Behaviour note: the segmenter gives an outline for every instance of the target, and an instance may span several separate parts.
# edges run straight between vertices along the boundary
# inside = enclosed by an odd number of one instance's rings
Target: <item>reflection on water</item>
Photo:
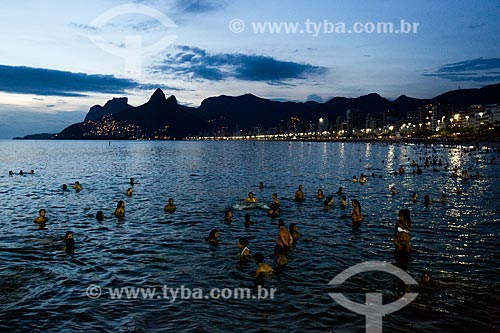
[[[488,164],[495,152],[454,147],[395,144],[276,142],[116,142],[2,141],[0,147],[0,219],[2,234],[0,241],[0,330],[53,332],[66,331],[119,331],[162,332],[171,330],[203,332],[234,332],[245,326],[248,331],[305,332],[364,332],[365,318],[340,306],[328,296],[330,279],[348,267],[370,259],[394,262],[392,240],[398,209],[409,207],[413,221],[412,240],[413,247],[412,260],[405,267],[416,280],[426,268],[446,285],[432,295],[421,295],[407,307],[384,318],[384,331],[394,332],[473,331],[498,331],[500,324],[497,304],[500,206],[499,165]],[[273,250],[278,229],[276,221],[269,218],[265,209],[235,210],[232,224],[223,222],[224,211],[243,201],[249,191],[253,191],[261,202],[270,204],[272,193],[278,192],[286,224],[297,223],[302,236],[290,253],[288,265],[277,274],[266,279],[266,287],[278,288],[274,300],[178,300],[174,302],[162,299],[113,300],[105,296],[92,300],[84,292],[91,283],[103,287],[162,287],[221,288],[254,287],[255,263],[238,261],[236,243],[241,236],[247,238],[252,253],[263,252],[267,263],[274,264]],[[353,300],[363,303],[366,292],[383,291],[385,304],[393,301],[396,289],[394,277],[382,274],[362,274],[349,280],[339,289]],[[349,200],[359,199],[365,219],[359,231],[351,228],[350,207],[342,208],[336,191],[343,186]],[[323,212],[323,201],[314,199],[318,187],[335,198],[335,207]],[[423,166],[427,156],[432,161],[441,157],[442,165],[432,164],[420,175],[413,174],[412,160]],[[72,230],[75,240],[75,255],[65,255],[63,236]],[[450,177],[454,165],[480,176],[468,180]],[[214,227],[220,231],[221,244],[212,248],[203,240]],[[46,208],[49,221],[41,231],[33,221],[40,208]],[[119,222],[113,215],[118,199],[125,202],[125,219]],[[292,199],[298,184],[304,185],[305,202],[297,203]],[[62,183],[69,185],[79,180],[84,190],[62,192]],[[170,196],[178,207],[174,214],[164,213],[163,208]],[[351,182],[352,175],[368,174],[369,181],[364,184]],[[137,181],[132,198],[125,195],[131,176]],[[247,212],[255,223],[248,231],[242,224]],[[108,218],[101,222],[94,218],[99,209]],[[434,203],[425,207],[422,199],[427,193]],[[393,175],[400,164],[406,169],[404,175]],[[36,170],[34,175],[18,175],[21,170]],[[420,201],[412,202],[412,192],[420,192]],[[393,183],[399,193],[391,196],[389,188]],[[440,198],[444,191],[449,200],[443,205]],[[263,181],[266,187],[259,189],[259,181]],[[8,176],[9,169],[17,174]]]

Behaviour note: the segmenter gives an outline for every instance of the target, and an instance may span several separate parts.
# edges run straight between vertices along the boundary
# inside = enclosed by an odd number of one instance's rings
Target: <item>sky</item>
[[[249,92],[267,99],[299,101],[313,100],[323,102],[337,96],[356,97],[374,92],[392,100],[403,94],[419,98],[431,98],[447,91],[462,88],[477,88],[500,81],[500,0],[443,0],[439,1],[384,0],[348,1],[326,0],[309,1],[191,0],[160,0],[124,1],[112,0],[60,1],[17,0],[1,2],[0,20],[0,139],[45,132],[55,133],[72,123],[82,121],[89,108],[96,104],[102,105],[113,97],[128,97],[131,105],[141,105],[159,87],[168,95],[175,95],[181,104],[197,107],[206,97],[222,95],[238,96]]]

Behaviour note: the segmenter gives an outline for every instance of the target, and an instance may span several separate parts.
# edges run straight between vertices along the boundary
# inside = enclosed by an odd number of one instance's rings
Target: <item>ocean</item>
[[[500,272],[498,262],[500,255],[500,164],[498,147],[430,145],[398,143],[221,141],[0,141],[0,263],[0,332],[235,332],[243,329],[248,332],[365,332],[366,319],[363,314],[352,312],[335,301],[328,293],[342,293],[352,301],[364,304],[367,293],[381,293],[385,304],[395,302],[398,278],[367,262],[383,262],[399,268],[418,282],[422,273],[428,269],[441,284],[434,292],[424,292],[415,285],[408,287],[419,295],[403,309],[384,315],[381,330],[385,332],[500,332]],[[263,288],[256,287],[254,253],[263,253],[265,262],[276,268],[274,252],[279,218],[298,225],[301,236],[288,253],[288,265],[265,277]],[[413,222],[411,233],[413,250],[410,261],[395,261],[393,237],[399,209],[409,208]],[[371,269],[350,277],[341,285],[328,284],[337,275],[358,264]],[[350,201],[360,200],[364,220],[359,228],[352,228]],[[272,193],[278,193],[282,210],[280,217],[271,220],[265,207],[272,203]],[[249,260],[239,259],[237,243],[240,237],[248,238],[251,255]],[[323,200],[315,199],[318,187],[334,199],[334,205],[329,211],[323,211]],[[75,244],[74,254],[65,253],[64,235],[69,231],[73,233]],[[112,214],[119,200],[125,201],[125,219],[118,219]],[[219,231],[220,245],[209,245],[205,239],[213,228]],[[47,223],[43,228],[33,221],[41,208],[46,209]],[[471,179],[451,177],[454,166],[473,175]],[[293,195],[299,184],[303,185],[306,201],[296,202]],[[243,202],[249,192],[253,192],[261,204],[246,206]],[[163,212],[169,198],[173,198],[178,209],[172,214]],[[350,206],[340,207],[339,187],[343,187]],[[234,214],[232,223],[224,222],[224,212],[230,208]],[[244,214],[249,214],[254,224],[247,230],[244,226]],[[362,173],[369,177],[366,183],[351,182],[353,176],[359,178]],[[107,219],[98,222],[95,217],[97,210],[102,210]],[[236,290],[249,290],[251,296],[237,297]],[[78,192],[70,187],[78,180],[84,189]],[[413,160],[421,166],[423,173],[416,175]],[[418,202],[411,200],[414,191],[420,193]],[[432,204],[424,205],[424,195],[429,195]],[[132,197],[124,195],[129,187],[134,188]],[[406,170],[403,174],[393,174],[401,166]],[[399,193],[391,195],[390,188],[393,184]],[[443,204],[439,198],[446,193],[447,202]],[[69,186],[69,191],[62,191],[62,183]],[[134,176],[135,184],[130,186],[129,178]],[[423,167],[427,156],[431,165]]]

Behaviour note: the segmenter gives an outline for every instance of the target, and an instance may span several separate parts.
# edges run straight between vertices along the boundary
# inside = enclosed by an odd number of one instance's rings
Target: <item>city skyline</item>
[[[255,3],[239,1],[122,1],[109,0],[69,3],[25,1],[3,5],[0,71],[0,139],[39,132],[60,130],[70,123],[81,121],[90,107],[95,104],[103,105],[111,97],[128,97],[132,106],[144,103],[156,87],[162,88],[167,95],[174,94],[182,105],[198,106],[204,98],[223,94],[235,96],[250,93],[267,99],[300,101],[313,100],[321,102],[337,96],[355,97],[375,92],[391,100],[403,94],[418,98],[430,98],[457,88],[477,88],[500,81],[500,23],[496,19],[500,11],[500,1],[483,1],[480,5],[464,1],[420,2],[396,1],[353,3],[334,1],[319,1],[313,6],[304,1]],[[393,24],[393,30],[388,30],[388,23]]]

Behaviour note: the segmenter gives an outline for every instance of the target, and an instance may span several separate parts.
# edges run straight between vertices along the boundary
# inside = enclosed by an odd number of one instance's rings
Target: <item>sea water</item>
[[[202,332],[236,332],[243,328],[250,332],[365,332],[365,316],[352,312],[335,302],[327,293],[341,292],[354,302],[365,303],[365,293],[380,292],[388,304],[395,300],[397,278],[387,273],[367,272],[352,277],[339,287],[328,285],[329,281],[350,266],[374,260],[395,264],[393,238],[399,209],[410,208],[413,223],[411,260],[399,266],[417,281],[424,270],[429,269],[443,285],[433,293],[422,293],[406,307],[383,318],[383,332],[491,332],[500,330],[499,291],[500,161],[494,147],[340,142],[264,142],[260,141],[198,142],[171,141],[149,142],[114,141],[0,141],[0,330],[7,332],[153,332],[179,331]],[[240,236],[248,239],[251,253],[263,252],[266,262],[275,267],[274,247],[278,229],[277,220],[266,216],[272,193],[279,194],[285,224],[297,223],[301,237],[289,252],[287,266],[265,278],[264,287],[275,291],[273,297],[242,299],[219,297],[173,299],[159,293],[162,288],[200,290],[207,293],[214,288],[249,288],[256,296],[254,260],[239,260],[237,243]],[[351,207],[342,208],[336,192],[341,185],[350,204],[353,198],[360,201],[364,220],[360,228],[353,229],[350,217]],[[109,288],[149,288],[157,293],[112,299]],[[334,196],[334,208],[323,211],[323,201],[315,199],[317,188],[322,188],[326,196]],[[74,232],[75,254],[65,254],[63,237],[68,230]],[[204,241],[211,229],[219,229],[221,243],[215,247]],[[454,166],[476,176],[468,180],[450,177]],[[112,215],[119,199],[125,202],[125,219],[119,220]],[[46,209],[48,221],[44,228],[33,222],[40,208]],[[252,208],[242,203],[251,190],[262,204]],[[294,202],[294,193],[299,184],[303,185],[306,201]],[[172,215],[162,209],[171,196],[178,208]],[[255,224],[246,230],[242,221],[248,212]],[[351,178],[363,174],[369,178],[367,183],[352,183]],[[418,176],[410,164],[413,159],[421,166],[424,174]],[[233,223],[223,222],[224,212],[233,209]],[[426,157],[443,162],[423,168]],[[77,180],[84,189],[78,193],[70,187]],[[107,218],[101,222],[94,218],[99,209]],[[426,193],[434,203],[427,206],[422,203]],[[439,198],[444,191],[449,201],[442,205]],[[399,192],[392,196],[389,189],[393,184]],[[417,202],[412,201],[413,191],[421,195]],[[133,197],[126,197],[125,191],[133,187]],[[401,164],[406,173],[394,175]],[[62,184],[68,184],[70,191],[62,191]],[[129,177],[134,177],[136,185],[129,185]],[[35,174],[18,175],[33,169]],[[100,288],[100,295],[88,288]]]

